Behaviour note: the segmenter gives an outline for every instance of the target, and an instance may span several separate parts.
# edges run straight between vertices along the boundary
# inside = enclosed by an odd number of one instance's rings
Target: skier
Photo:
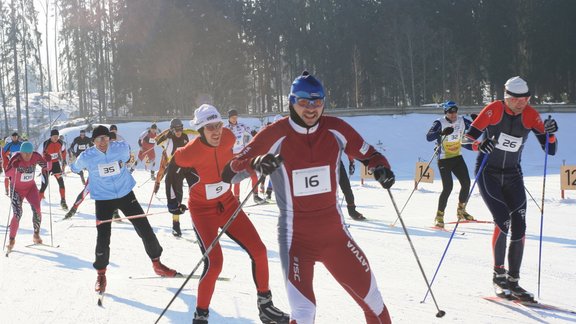
[[[150,128],[141,133],[139,137],[138,144],[140,148],[138,155],[138,159],[132,168],[135,168],[138,161],[143,161],[145,164],[145,170],[150,170],[152,180],[155,180],[155,169],[154,171],[155,163],[155,152],[154,148],[155,146],[158,129],[155,123],[150,126]]]
[[[11,157],[18,152],[19,152],[22,142],[17,132],[13,132],[11,135],[11,141],[5,143],[2,149],[2,163],[4,172],[8,166],[8,163]],[[5,177],[4,183],[5,187],[6,195],[9,196],[9,177]]]
[[[530,93],[527,83],[521,78],[517,76],[508,80],[505,84],[505,96],[503,101],[499,100],[488,104],[471,124],[471,128],[466,134],[467,143],[464,147],[480,152],[477,159],[476,174],[484,157],[488,154],[487,161],[478,178],[478,184],[481,195],[492,215],[495,224],[492,242],[494,261],[493,283],[497,294],[504,297],[513,297],[526,301],[533,301],[533,295],[519,286],[520,270],[524,249],[526,225],[526,197],[521,166],[520,164],[522,151],[530,131],[534,132],[543,149],[545,149],[547,133],[550,134],[549,141],[548,154],[552,155],[556,153],[558,143],[554,134],[558,129],[556,121],[550,118],[543,122],[538,112],[529,105]],[[507,238],[509,230],[511,234],[508,250],[508,271],[505,265]],[[483,134],[484,138],[481,142],[477,141]]]
[[[93,130],[92,137],[94,145],[81,154],[71,166],[71,170],[76,173],[86,168],[90,175],[88,186],[91,196],[95,201],[95,213],[96,219],[101,221],[110,220],[115,209],[121,209],[124,214],[128,216],[145,214],[132,190],[135,185],[135,180],[125,166],[125,162],[129,159],[130,148],[126,142],[110,142],[110,133],[107,127],[100,125]],[[153,268],[156,274],[163,277],[174,277],[178,275],[176,271],[167,267],[159,261],[163,250],[146,217],[129,219],[141,239],[147,254],[152,261]],[[109,263],[110,249],[111,223],[107,222],[97,225],[97,239],[93,266],[98,272],[95,290],[102,294],[106,288],[106,268]]]
[[[86,130],[82,129],[79,136],[75,138],[69,148],[69,152],[71,157],[77,158],[80,154],[93,145],[92,141],[86,135]],[[84,172],[81,170],[79,174],[83,185],[87,184],[84,177]]]
[[[291,323],[314,323],[316,307],[313,285],[314,263],[321,262],[363,310],[367,323],[391,323],[390,317],[365,254],[351,237],[344,224],[342,212],[339,207],[336,194],[341,154],[346,154],[364,163],[383,187],[389,189],[395,181],[387,159],[370,145],[347,123],[336,117],[322,116],[324,108],[324,89],[321,83],[306,71],[292,82],[289,98],[290,116],[269,126],[257,134],[251,142],[224,169],[222,177],[225,182],[236,182],[247,176],[248,171],[258,171],[271,177],[280,214],[278,226],[280,254],[291,308]]]
[[[235,140],[234,134],[228,129],[223,127],[222,119],[216,108],[204,103],[194,111],[193,125],[200,135],[185,146],[176,150],[167,170],[166,183],[166,192],[168,199],[168,208],[172,214],[183,214],[187,208],[182,203],[182,182],[185,177],[189,183],[189,198],[188,205],[201,251],[204,253],[217,236],[219,227],[222,227],[239,207],[238,199],[232,194],[229,184],[222,182],[220,173],[223,167],[233,156],[232,150]],[[256,230],[246,214],[240,210],[232,224],[227,229],[226,234],[247,252],[252,260],[252,271],[256,285],[259,315],[263,323],[288,323],[289,317],[273,305],[269,284],[269,277],[267,251]],[[207,257],[204,264],[204,271],[199,282],[197,302],[193,323],[198,324],[208,323],[209,307],[217,278],[222,269],[223,257],[220,245],[216,244]]]
[[[39,234],[42,216],[41,215],[41,207],[39,193],[38,189],[34,180],[36,164],[40,166],[42,170],[42,176],[48,179],[47,168],[47,162],[39,153],[35,152],[32,143],[28,142],[23,142],[20,148],[20,151],[11,158],[7,165],[6,172],[6,176],[11,178],[13,194],[11,198],[13,213],[13,217],[10,223],[10,229],[9,242],[7,246],[8,253],[13,249],[17,232],[19,227],[19,223],[23,212],[22,207],[24,198],[30,203],[33,215],[33,244],[42,244],[42,240]]]
[[[183,122],[179,119],[176,118],[171,120],[169,129],[161,133],[156,140],[156,144],[161,146],[163,149],[159,169],[155,180],[154,193],[155,195],[158,191],[162,180],[165,174],[165,170],[172,157],[177,149],[186,145],[189,141],[189,137],[184,131]],[[180,214],[173,214],[173,219],[172,234],[177,237],[181,237],[182,234],[180,224]]]
[[[235,155],[239,153],[245,146],[251,138],[251,129],[243,123],[238,123],[238,113],[236,109],[232,109],[228,111],[228,124],[225,126],[232,131],[236,139],[234,144],[233,151]],[[258,192],[257,187],[254,191],[253,197],[255,204],[260,204],[266,201],[258,196]],[[235,182],[232,186],[234,196],[239,197],[240,193],[240,184]],[[258,179],[256,173],[250,173],[252,184],[256,183]]]
[[[89,180],[88,178],[84,184],[84,187],[82,191],[78,194],[76,199],[69,211],[65,215],[64,219],[68,219],[72,217],[77,211],[77,210],[82,203],[88,195],[90,193],[88,184]],[[114,132],[110,132],[110,142],[112,142],[116,141],[117,137],[115,136],[117,136]],[[116,209],[113,214],[113,218],[115,219],[119,219],[120,217],[118,213],[118,210]],[[93,145],[92,141],[91,141],[89,146],[87,147],[92,147]]]
[[[355,199],[348,176],[346,172],[346,169],[342,161],[340,161],[339,172],[339,186],[342,191],[347,204],[348,213],[351,218],[355,220],[365,220],[366,218],[360,213],[356,210]],[[355,170],[354,159],[349,158],[349,166],[348,168],[350,176],[353,175]]]
[[[62,210],[68,211],[68,208],[65,197],[65,186],[62,174],[66,159],[66,148],[62,140],[59,139],[59,132],[56,128],[51,130],[50,138],[43,143],[43,155],[46,160],[51,162],[51,167],[49,171],[57,180],[61,199],[60,203]],[[40,190],[40,198],[44,199],[45,191],[48,187],[49,177],[47,177],[45,182],[43,180]]]
[[[125,139],[119,133],[118,135],[118,130],[117,125],[113,124],[110,127],[110,133],[114,133],[117,141],[125,141]]]
[[[447,101],[442,104],[444,116],[434,121],[426,136],[428,142],[435,141],[439,147],[438,160],[438,166],[442,181],[443,188],[438,201],[438,207],[435,218],[435,227],[444,228],[444,213],[447,203],[448,198],[453,188],[453,184],[452,173],[456,176],[461,186],[459,194],[459,201],[457,209],[457,219],[462,220],[473,221],[474,217],[468,213],[465,209],[470,188],[470,179],[467,166],[461,152],[461,144],[464,133],[470,128],[471,121],[463,117],[458,115],[458,107],[454,101]]]

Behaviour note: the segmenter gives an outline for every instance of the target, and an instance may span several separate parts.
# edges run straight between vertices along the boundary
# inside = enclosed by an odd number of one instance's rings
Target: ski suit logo
[[[350,241],[348,241],[347,244],[347,246],[356,257],[362,266],[365,267],[365,272],[369,272],[370,270],[370,268],[367,261],[358,248]]]

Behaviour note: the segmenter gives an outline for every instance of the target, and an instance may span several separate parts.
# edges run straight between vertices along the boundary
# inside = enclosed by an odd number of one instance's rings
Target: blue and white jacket
[[[131,192],[136,182],[129,171],[124,164],[130,159],[130,146],[125,142],[114,141],[109,143],[107,151],[103,153],[94,146],[89,148],[80,154],[74,163],[70,166],[72,171],[76,173],[84,169],[88,170],[89,174],[89,182],[88,187],[90,194],[94,200],[110,200],[124,197]]]

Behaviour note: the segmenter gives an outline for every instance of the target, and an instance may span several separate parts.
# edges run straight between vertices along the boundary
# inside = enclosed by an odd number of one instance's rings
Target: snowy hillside
[[[183,279],[129,279],[133,277],[153,276],[152,266],[133,227],[127,222],[113,224],[110,265],[107,270],[108,286],[103,308],[98,307],[93,289],[96,273],[92,266],[96,236],[93,201],[88,199],[80,206],[78,214],[70,220],[61,221],[65,213],[60,209],[57,185],[52,177],[50,192],[43,204],[42,235],[44,242],[58,247],[26,247],[32,240],[31,210],[26,202],[14,253],[0,259],[0,323],[153,323],[183,282]],[[436,310],[430,296],[421,304],[427,289],[401,225],[390,227],[397,217],[387,193],[375,181],[368,181],[362,187],[356,174],[352,183],[359,211],[369,219],[362,223],[345,217],[351,233],[367,255],[394,323],[494,323],[508,321],[520,323],[576,323],[576,315],[549,311],[497,305],[481,298],[493,294],[492,285],[491,224],[463,224],[459,226],[432,288],[440,308],[447,312],[443,319],[435,318]],[[576,192],[566,191],[567,199],[560,199],[559,165],[576,163],[576,149],[572,142],[576,135],[576,114],[557,114],[559,146],[558,154],[548,159],[543,237],[541,284],[541,301],[576,310],[576,234]],[[388,157],[398,180],[391,191],[396,202],[402,208],[413,188],[413,175],[417,159],[427,160],[432,156],[434,145],[425,141],[425,134],[437,116],[425,115],[373,116],[344,118]],[[248,255],[230,239],[223,236],[224,268],[221,276],[232,280],[218,281],[210,309],[210,323],[259,323],[255,292]],[[153,184],[145,170],[139,169],[134,173],[138,184],[134,189],[143,209],[151,201],[149,218],[164,249],[161,261],[187,275],[201,257],[192,229],[189,214],[182,216],[183,238],[178,240],[171,235],[171,216],[167,212],[163,186],[157,196],[151,198]],[[431,229],[442,184],[438,178],[433,184],[420,184],[402,215],[427,276],[431,280],[450,236],[450,232],[441,232]],[[526,188],[536,201],[528,196],[527,233],[521,284],[530,291],[537,292],[540,218],[544,156],[534,136],[530,135],[522,160],[526,181]],[[316,323],[363,323],[362,311],[319,263],[317,264],[314,283],[318,305]],[[276,235],[277,210],[274,204],[245,208],[267,246],[271,272],[270,281],[276,307],[289,311],[280,265]],[[191,280],[162,319],[160,323],[191,323],[194,311],[198,281]],[[118,124],[119,132],[135,149],[137,137],[150,123]],[[479,220],[490,220],[490,215],[475,187],[467,209]],[[65,176],[67,201],[70,206],[83,186],[75,173]],[[3,193],[0,197],[0,231],[5,234],[10,201]],[[455,221],[458,185],[457,180],[446,210],[446,221]],[[77,136],[81,126],[61,130],[69,143]],[[465,151],[465,157],[472,177],[475,154]],[[250,125],[259,126],[259,119],[240,119]],[[242,196],[248,192],[249,182],[242,182]],[[170,121],[157,123],[164,130]]]

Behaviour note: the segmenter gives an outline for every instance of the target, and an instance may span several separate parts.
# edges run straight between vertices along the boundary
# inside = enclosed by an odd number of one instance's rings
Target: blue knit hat
[[[20,148],[20,152],[25,153],[32,153],[34,150],[33,144],[29,142],[25,142],[23,143],[22,143]]]
[[[445,113],[449,110],[449,109],[454,108],[458,109],[458,107],[456,103],[452,101],[447,101],[443,103],[442,103],[441,107],[442,107]]]

